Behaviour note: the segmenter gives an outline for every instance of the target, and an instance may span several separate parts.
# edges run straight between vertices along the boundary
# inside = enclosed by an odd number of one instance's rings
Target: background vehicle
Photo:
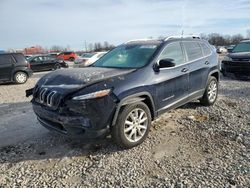
[[[26,60],[27,60],[33,56],[31,55],[26,55],[24,56]]]
[[[59,59],[61,59],[67,61],[65,60],[73,61],[77,58],[77,54],[73,52],[64,52],[60,53],[57,57]]]
[[[49,53],[48,55],[52,57],[57,58],[60,53]]]
[[[221,65],[221,71],[224,76],[226,76],[231,73],[235,75],[235,76],[239,78],[246,77],[250,77],[250,40],[246,40],[241,42],[233,48],[232,52],[230,53],[222,60]]]
[[[231,53],[236,45],[228,45],[230,46],[226,46],[227,52],[230,53]]]
[[[7,82],[14,82],[20,84],[22,84],[26,82],[28,78],[32,75],[32,71],[29,64],[25,59],[24,55],[20,53],[2,53],[4,54],[0,54],[0,83]]]
[[[72,69],[67,71],[61,70],[46,75],[36,84],[35,88],[27,91],[27,96],[33,94],[32,104],[39,121],[44,126],[49,129],[73,136],[81,136],[94,138],[105,135],[111,132],[112,137],[117,144],[124,148],[131,148],[143,142],[146,138],[153,120],[166,111],[176,108],[198,98],[202,104],[208,106],[214,104],[217,98],[219,77],[218,62],[217,54],[207,42],[198,38],[180,36],[182,37],[169,37],[163,40],[139,40],[131,41],[119,46],[111,51],[94,63],[91,67],[87,67],[83,69]]]
[[[60,69],[61,67],[66,68],[68,68],[68,64],[62,60],[56,58],[49,55],[37,55],[39,56],[34,56],[28,59],[28,60],[30,64],[30,68],[34,71],[40,71],[51,70]]]
[[[89,66],[91,65],[104,55],[108,52],[94,52],[92,53],[85,53],[83,54],[79,57],[78,57],[74,63],[74,67],[84,67]]]
[[[223,46],[219,46],[218,48],[217,46],[217,53],[220,53],[218,54],[223,53],[227,53],[227,49]]]

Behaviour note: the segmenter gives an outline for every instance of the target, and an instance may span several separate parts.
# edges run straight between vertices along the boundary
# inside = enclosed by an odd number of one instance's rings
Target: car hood
[[[232,53],[228,54],[229,57],[233,59],[250,59],[250,52],[240,52],[238,53]]]
[[[84,87],[84,86],[98,82],[114,77],[119,76],[130,73],[131,72],[135,70],[133,69],[122,69],[106,68],[92,67],[88,67],[86,68],[64,69],[58,70],[53,72],[46,75],[40,79],[37,85],[40,87],[52,88],[73,89]]]

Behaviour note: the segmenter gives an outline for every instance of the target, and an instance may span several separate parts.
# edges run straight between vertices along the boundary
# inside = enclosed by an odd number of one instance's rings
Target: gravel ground
[[[195,101],[163,115],[153,123],[149,136],[143,144],[130,150],[121,150],[114,145],[109,137],[103,140],[75,140],[55,134],[44,130],[34,119],[30,105],[22,95],[25,89],[31,87],[40,76],[36,76],[25,85],[6,85],[0,86],[0,117],[6,123],[0,123],[0,127],[6,130],[5,134],[14,139],[12,144],[0,146],[0,187],[122,187],[229,187],[250,187],[250,86],[250,82],[227,79],[223,79],[220,84],[220,93],[217,103],[211,107],[202,107]],[[15,114],[21,115],[25,126],[30,126],[29,130],[42,133],[22,141],[18,140],[19,136],[11,131],[15,126],[17,121],[10,118],[21,118]],[[19,108],[25,106],[22,117]],[[4,142],[2,138],[4,132],[0,132],[0,142]],[[24,129],[19,135],[26,134]],[[17,95],[11,91],[16,91]]]

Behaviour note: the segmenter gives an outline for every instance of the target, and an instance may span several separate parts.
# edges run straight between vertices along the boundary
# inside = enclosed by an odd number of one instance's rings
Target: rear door
[[[200,42],[192,41],[183,41],[183,44],[187,58],[189,64],[190,74],[189,79],[190,79],[189,83],[190,95],[198,95],[204,92],[201,90],[204,90],[206,85],[208,70],[209,72],[209,64],[208,57],[211,52],[212,51],[207,51],[205,55],[202,49],[201,44]]]
[[[48,56],[44,56],[43,59],[44,63],[44,67],[46,70],[50,70],[54,68],[55,66],[55,58]]]
[[[14,63],[15,63],[13,58],[12,55],[8,54],[3,54],[1,55],[0,56],[0,81],[7,81],[11,80],[12,75],[12,71],[14,67]]]
[[[182,47],[180,42],[175,42],[168,44],[161,53],[158,59],[159,62],[162,59],[173,59],[173,62],[176,64],[175,67],[167,68],[161,68],[160,70],[155,76],[158,83],[156,87],[156,95],[158,98],[158,107],[159,111],[162,111],[167,109],[182,100],[188,96],[189,68],[187,64],[185,62],[185,58]]]
[[[37,71],[44,70],[44,67],[43,60],[42,56],[39,56],[35,57],[30,61],[31,67],[32,70]]]

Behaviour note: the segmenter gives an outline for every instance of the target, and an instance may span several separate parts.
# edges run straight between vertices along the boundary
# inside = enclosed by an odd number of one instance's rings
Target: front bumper
[[[37,118],[41,125],[50,130],[58,132],[65,135],[69,135],[71,137],[91,138],[95,138],[99,137],[104,136],[109,132],[109,126],[107,125],[103,127],[98,129],[94,127],[91,121],[88,117],[82,116],[73,115],[61,114],[55,111],[51,111],[38,104],[33,103],[33,109],[35,113],[37,116]]]
[[[104,97],[93,99],[80,100],[80,101],[68,99],[69,100],[63,100],[61,95],[59,92],[55,94],[51,98],[53,92],[42,89],[44,90],[35,91],[35,95],[33,92],[33,100],[32,98],[33,109],[38,118],[38,121],[45,127],[52,130],[74,137],[80,136],[86,138],[94,138],[102,136],[108,133],[117,105],[116,100],[117,100],[113,95],[109,95]]]
[[[238,74],[242,74],[248,76],[250,76],[250,62],[234,62],[222,61],[221,67],[221,71],[224,72]]]

